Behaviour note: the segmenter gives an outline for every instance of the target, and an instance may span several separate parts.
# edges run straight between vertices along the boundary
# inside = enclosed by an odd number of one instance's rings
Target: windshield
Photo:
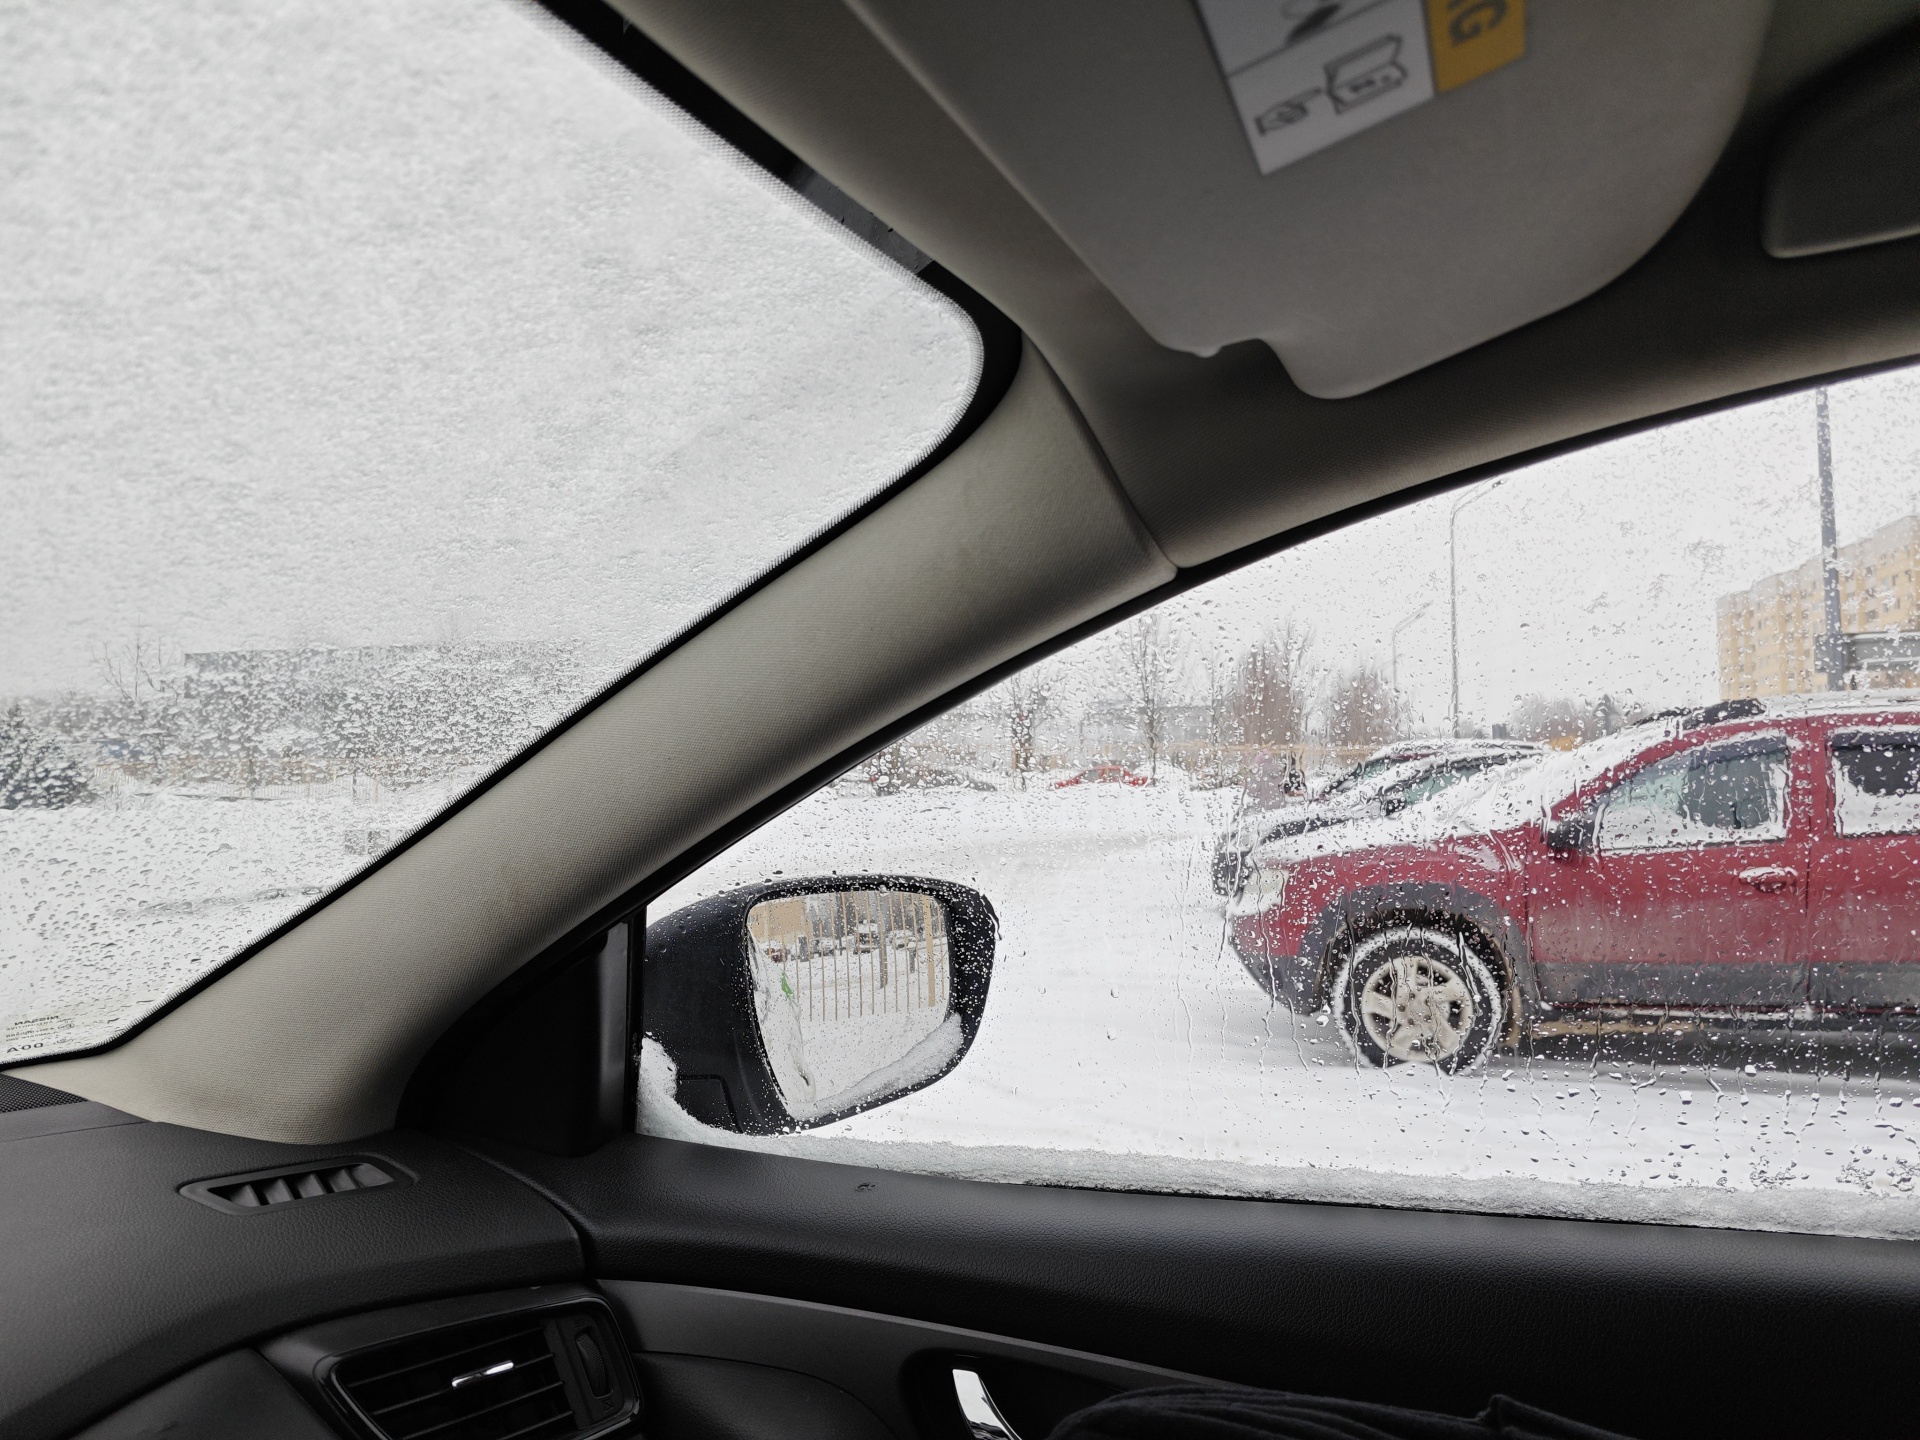
[[[12,542],[0,593],[0,1062],[99,1044],[364,867],[715,605],[900,474],[939,441],[968,403],[980,364],[978,337],[963,311],[708,135],[536,8],[501,0],[418,0],[406,6],[92,6],[37,0],[0,15],[8,208],[0,222],[0,489]]]
[[[1408,757],[1400,752],[1371,758],[1339,776],[1319,792],[1321,798],[1346,793],[1384,773],[1407,763]]]
[[[1411,777],[1404,783],[1391,788],[1387,793],[1402,806],[1411,806],[1445,792],[1466,779],[1517,758],[1509,755],[1488,755],[1469,760],[1456,761],[1425,774]]]

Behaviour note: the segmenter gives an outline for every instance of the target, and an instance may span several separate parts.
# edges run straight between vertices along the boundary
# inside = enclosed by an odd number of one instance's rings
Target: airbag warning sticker
[[[1196,0],[1261,173],[1272,172],[1525,56],[1524,0]]]

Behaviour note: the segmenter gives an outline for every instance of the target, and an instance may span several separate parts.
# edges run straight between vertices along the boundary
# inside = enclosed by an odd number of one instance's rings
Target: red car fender
[[[1525,922],[1523,835],[1504,832],[1445,840],[1426,845],[1404,845],[1303,859],[1286,867],[1285,894],[1276,904],[1233,920],[1231,939],[1242,958],[1264,961],[1296,960],[1318,962],[1356,913],[1394,907],[1409,901],[1473,923],[1504,949],[1522,944]]]

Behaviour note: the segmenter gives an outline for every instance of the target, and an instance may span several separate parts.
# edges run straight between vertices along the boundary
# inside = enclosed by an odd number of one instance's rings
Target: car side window
[[[638,1118],[648,1134],[974,1179],[1878,1235],[1920,1236],[1920,1129],[1902,1121],[1920,1094],[1920,925],[1905,834],[1920,833],[1920,679],[1888,625],[1920,632],[1920,497],[1883,483],[1920,451],[1920,372],[1855,380],[1830,392],[1839,642],[1828,644],[1816,403],[1804,393],[1673,425],[1361,520],[1207,581],[990,682],[795,803],[648,902]],[[1800,756],[1833,765],[1840,843],[1776,846],[1802,825]],[[878,892],[918,897],[912,926],[876,914]],[[925,964],[934,913],[949,924],[945,969]]]
[[[1731,746],[1691,750],[1663,759],[1629,777],[1610,792],[1601,806],[1598,828],[1598,848],[1607,852],[1658,850],[1785,839],[1786,833],[1786,796],[1790,756],[1786,741],[1769,738]]]
[[[1831,742],[1835,829],[1840,836],[1920,834],[1920,731],[1883,730],[1875,732],[1835,732]]]

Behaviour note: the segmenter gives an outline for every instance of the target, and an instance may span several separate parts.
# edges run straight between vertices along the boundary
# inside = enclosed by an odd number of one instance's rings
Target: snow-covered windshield
[[[100,1043],[369,863],[732,592],[900,474],[948,431],[973,392],[979,339],[959,308],[726,148],[536,7],[502,0],[415,0],[403,6],[22,3],[0,12],[0,119],[8,201],[0,221],[0,489],[8,541],[0,601],[0,1062]]]

